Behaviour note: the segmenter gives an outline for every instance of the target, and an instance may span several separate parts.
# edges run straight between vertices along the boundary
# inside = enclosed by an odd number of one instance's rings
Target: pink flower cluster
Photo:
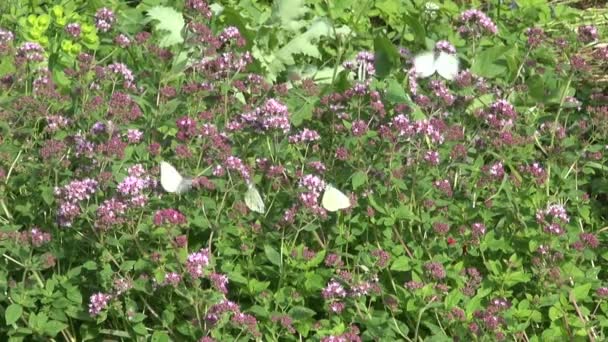
[[[36,62],[40,62],[44,60],[44,56],[45,52],[43,48],[40,44],[33,42],[24,42],[17,50],[16,57],[27,61]]]
[[[186,267],[191,277],[195,279],[200,278],[204,276],[204,269],[209,265],[210,261],[210,254],[209,249],[201,249],[200,251],[192,253],[188,256],[186,263]]]
[[[155,225],[159,226],[167,224],[174,225],[184,225],[188,223],[187,218],[181,212],[176,209],[170,209],[163,209],[159,210],[155,213],[153,221]]]
[[[456,48],[449,41],[443,40],[441,40],[436,42],[435,47],[435,51],[448,53],[449,54],[456,54]]]
[[[285,105],[274,99],[270,99],[262,106],[257,108],[250,112],[239,115],[239,120],[230,122],[228,126],[230,131],[234,131],[243,127],[248,126],[261,131],[279,130],[287,134],[291,128],[288,109]]]
[[[122,77],[124,81],[124,87],[127,88],[131,88],[135,85],[133,84],[134,80],[134,77],[132,72],[125,64],[121,63],[112,63],[106,67],[106,70],[110,72],[111,73],[116,74],[122,76]]]
[[[228,156],[224,161],[224,165],[220,168],[230,170],[236,170],[247,183],[249,184],[251,180],[251,174],[249,169],[243,162],[240,158],[233,156]],[[214,170],[214,175],[216,175],[215,172]],[[220,176],[219,172],[217,175]]]
[[[65,31],[74,38],[78,38],[80,36],[81,32],[81,27],[79,23],[70,23],[65,26]]]
[[[445,139],[442,133],[442,126],[440,120],[424,120],[413,122],[404,114],[399,114],[391,121],[390,125],[400,137],[405,137],[409,138],[416,134],[420,134],[425,136],[435,143],[442,144]]]
[[[302,131],[289,137],[289,142],[294,144],[301,143],[305,143],[317,141],[321,139],[321,137],[317,131],[313,130],[309,130],[308,128],[304,128]]]
[[[476,34],[481,34],[479,31],[484,30],[489,33],[493,34],[497,34],[498,29],[495,23],[484,13],[476,9],[471,9],[463,12],[460,16],[460,21],[466,24],[472,24],[476,26],[476,28],[470,28],[465,26],[461,26],[458,30],[459,33],[464,36],[468,36],[471,30],[474,30]]]
[[[112,298],[112,295],[99,292],[99,293],[94,294],[90,297],[89,310],[89,314],[92,316],[96,316],[103,310],[107,307],[109,302]]]
[[[550,234],[557,235],[561,235],[565,233],[563,225],[569,222],[569,217],[563,205],[557,204],[549,204],[545,209],[541,209],[537,210],[536,215],[536,219],[539,224],[543,227],[543,231]]]
[[[95,15],[95,24],[97,28],[100,32],[106,32],[110,30],[112,26],[115,21],[115,17],[113,11],[105,7],[98,10]]]
[[[514,126],[517,118],[517,113],[514,107],[506,100],[498,100],[492,104],[489,108],[481,112],[481,116],[490,127],[494,129],[501,130],[512,127]]]
[[[92,179],[85,179],[83,180],[76,180],[60,188],[56,187],[54,192],[60,204],[58,211],[58,219],[60,226],[70,227],[73,221],[81,212],[79,202],[87,200],[96,192],[98,183]]]
[[[585,25],[578,27],[577,31],[578,33],[578,38],[581,42],[585,43],[589,43],[594,41],[598,39],[599,36],[597,27],[596,27],[592,25]]]

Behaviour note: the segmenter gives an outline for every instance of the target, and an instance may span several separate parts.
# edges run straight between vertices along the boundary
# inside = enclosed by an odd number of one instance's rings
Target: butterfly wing
[[[349,208],[351,206],[350,199],[343,193],[337,189],[330,185],[327,185],[322,198],[322,205],[327,211],[334,212],[343,209]]]
[[[161,161],[160,166],[160,182],[163,189],[168,192],[172,193],[177,192],[181,183],[183,178],[175,168],[167,162]]]
[[[247,191],[245,195],[245,203],[247,207],[251,210],[262,214],[265,213],[265,205],[262,199],[260,194],[253,184],[250,184]]]
[[[170,193],[175,193],[179,194],[184,192],[190,189],[192,185],[192,180],[188,178],[184,178],[173,166],[166,162],[162,161],[160,164],[160,181],[162,188],[166,191]]]
[[[459,71],[459,61],[457,56],[443,52],[441,52],[435,62],[435,67],[439,75],[448,80],[453,80],[457,75]]]
[[[416,56],[413,61],[415,72],[418,77],[425,78],[430,77],[436,71],[435,66],[435,60],[433,52],[425,52]]]

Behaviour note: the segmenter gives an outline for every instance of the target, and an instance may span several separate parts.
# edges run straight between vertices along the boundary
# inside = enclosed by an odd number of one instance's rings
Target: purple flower
[[[315,131],[304,128],[302,132],[293,135],[289,137],[289,142],[292,143],[312,142],[317,141],[321,139],[320,135]]]
[[[444,52],[450,54],[456,54],[456,50],[454,46],[448,41],[444,40],[441,40],[435,43],[435,50],[439,52]]]
[[[343,288],[341,284],[336,281],[332,281],[328,283],[326,287],[322,291],[322,296],[326,299],[338,298],[342,298],[346,297],[347,294],[345,289]]]
[[[472,234],[474,238],[477,238],[485,234],[486,232],[486,228],[484,224],[482,223],[477,222],[472,224]]]
[[[309,191],[314,193],[319,194],[325,190],[326,184],[321,178],[315,175],[309,174],[301,177],[299,182],[299,186],[306,188]]]
[[[242,178],[248,183],[251,181],[251,177],[249,169],[243,162],[240,158],[233,156],[229,156],[225,159],[224,163],[224,167],[229,170],[236,170],[240,173]]]
[[[118,296],[125,293],[133,287],[133,283],[131,280],[123,278],[115,278],[113,286],[115,291],[115,295]]]
[[[80,36],[81,32],[81,27],[79,23],[70,23],[65,26],[65,31],[74,38],[78,38]]]
[[[93,294],[90,298],[89,309],[89,313],[91,316],[95,316],[99,314],[102,310],[106,308],[110,299],[112,299],[112,295],[106,294],[99,292],[100,293]]]
[[[538,28],[534,27],[532,28],[528,28],[525,33],[528,37],[528,43],[532,49],[538,46],[543,42],[545,38],[545,34],[542,28]]]
[[[229,281],[228,277],[226,275],[215,273],[213,273],[208,276],[211,282],[211,283],[215,289],[227,295],[228,291],[228,290],[227,286]]]
[[[127,36],[123,34],[119,34],[119,35],[115,37],[114,42],[118,45],[123,48],[125,48],[131,45],[131,41]]]
[[[1,28],[0,29],[0,45],[4,45],[14,40],[14,35],[11,31]]]
[[[193,279],[200,278],[204,275],[204,268],[208,266],[210,262],[210,254],[208,249],[202,249],[198,252],[195,252],[190,254],[187,259],[186,264],[186,268],[191,276]]]
[[[446,272],[442,264],[438,262],[429,262],[424,265],[424,266],[427,271],[431,277],[437,280],[444,279],[446,276]]]
[[[15,55],[19,58],[22,58],[28,61],[39,62],[43,61],[45,52],[43,48],[40,44],[33,42],[24,42],[17,50],[17,54]]]
[[[175,209],[163,209],[157,211],[154,216],[153,223],[158,226],[164,224],[179,225],[183,225],[188,223],[186,217],[179,211]]]
[[[71,203],[75,203],[86,200],[90,199],[90,196],[96,192],[98,183],[94,180],[88,178],[83,180],[75,180],[64,186],[60,188],[58,187],[55,188],[55,195],[60,198],[60,200]]]
[[[39,247],[51,241],[51,236],[49,233],[42,231],[37,227],[33,227],[29,232],[29,236],[31,241],[32,246]]]
[[[239,305],[229,300],[224,299],[218,303],[211,306],[208,310],[205,316],[205,320],[212,326],[220,319],[223,314],[227,312],[231,313],[236,314],[240,313],[240,309]]]
[[[433,91],[435,96],[441,99],[444,105],[449,106],[455,102],[456,98],[449,90],[444,82],[440,80],[433,80],[430,82],[430,86]]]
[[[440,163],[439,154],[437,151],[428,151],[425,153],[424,160],[427,162],[431,165],[436,166]]]
[[[594,41],[598,39],[598,32],[597,27],[596,27],[592,25],[584,25],[577,28],[578,35],[578,39],[582,42],[585,43],[589,43]]]
[[[495,23],[483,12],[476,9],[470,9],[472,10],[467,10],[461,13],[460,17],[460,21],[464,23],[469,23],[475,25],[489,33],[493,34],[497,34],[498,29]]]
[[[165,275],[165,279],[164,277],[163,285],[170,285],[176,287],[179,283],[181,280],[181,275],[175,272],[170,272],[166,274]]]
[[[358,137],[363,135],[367,133],[368,127],[366,122],[362,120],[357,120],[352,123],[351,131],[353,135],[353,136]]]
[[[279,130],[287,134],[291,128],[288,109],[285,105],[274,99],[270,99],[261,107],[259,107],[250,112],[239,115],[239,121],[234,121],[230,123],[233,131],[244,126],[248,126],[261,131]]]
[[[126,88],[130,88],[133,86],[134,78],[132,71],[124,64],[122,63],[114,63],[107,66],[106,70],[114,74],[118,74],[122,76],[124,80],[124,83]]]
[[[99,228],[105,230],[115,225],[124,223],[124,216],[127,209],[127,205],[121,201],[114,198],[110,198],[112,199],[106,200],[100,204],[97,210],[97,220],[95,225]]]
[[[113,12],[109,9],[104,7],[98,10],[95,15],[95,24],[98,30],[102,32],[106,32],[111,29],[112,25],[115,21],[115,17]]]

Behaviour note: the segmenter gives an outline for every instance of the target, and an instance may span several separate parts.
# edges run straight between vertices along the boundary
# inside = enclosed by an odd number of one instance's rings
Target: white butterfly
[[[326,185],[322,200],[322,207],[329,211],[334,212],[343,209],[349,208],[351,205],[350,199],[343,193],[329,184]]]
[[[192,179],[183,177],[173,166],[166,162],[161,161],[160,166],[160,182],[163,189],[168,192],[180,194],[185,192],[189,190],[192,186]]]
[[[245,203],[247,207],[251,210],[262,214],[265,213],[265,205],[262,199],[260,194],[252,183],[248,185],[248,189],[245,195]]]
[[[445,79],[452,80],[458,74],[459,64],[458,56],[444,52],[436,53],[432,51],[422,53],[415,57],[413,62],[415,71],[417,76],[423,78],[429,77],[436,72]]]

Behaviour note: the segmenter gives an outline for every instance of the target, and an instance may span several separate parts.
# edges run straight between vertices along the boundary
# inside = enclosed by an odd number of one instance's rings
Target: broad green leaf
[[[21,316],[23,312],[23,308],[21,305],[17,304],[12,304],[7,307],[5,314],[5,320],[7,325],[11,325],[15,323]]]
[[[168,31],[161,39],[159,43],[159,47],[166,47],[183,42],[182,31],[184,29],[185,23],[183,16],[180,12],[177,12],[174,8],[162,6],[157,6],[150,9],[147,14],[148,16],[148,21],[155,20],[159,22],[155,26],[157,30]]]
[[[401,256],[393,261],[392,265],[391,265],[390,269],[394,271],[407,271],[411,270],[410,260],[409,258],[405,256]]]
[[[580,285],[572,289],[572,295],[574,296],[575,300],[580,301],[584,299],[588,298],[588,294],[592,286],[593,285],[589,283],[587,284]]]
[[[368,178],[366,173],[361,171],[357,171],[352,177],[352,182],[353,190],[355,190],[367,183]]]
[[[271,245],[266,245],[265,244],[264,249],[266,256],[271,263],[277,266],[281,266],[282,263],[281,256]]]
[[[499,75],[506,73],[507,69],[507,64],[504,55],[512,48],[502,45],[497,45],[482,51],[477,55],[471,67],[471,71],[475,74],[487,78],[494,78]]]
[[[302,306],[295,306],[289,310],[289,316],[296,320],[302,320],[312,318],[316,313],[315,311],[306,307]]]
[[[374,44],[375,56],[374,61],[376,72],[376,76],[382,79],[388,75],[392,69],[398,66],[400,61],[400,56],[396,48],[389,39],[383,36],[379,36],[374,39]]]

